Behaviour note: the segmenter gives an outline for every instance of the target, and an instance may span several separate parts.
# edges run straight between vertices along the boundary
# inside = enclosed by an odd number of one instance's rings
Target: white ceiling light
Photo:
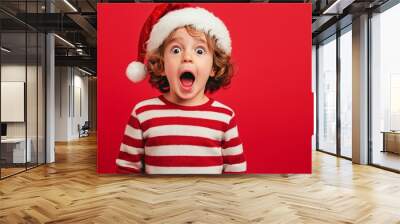
[[[90,76],[94,75],[93,74],[89,72],[78,67],[78,71],[79,70],[84,73]]]
[[[73,48],[75,48],[75,45],[74,45],[65,39],[60,36],[56,34],[53,35],[68,45]]]
[[[78,12],[78,10],[69,2],[67,1],[69,0],[64,0],[65,4],[67,4],[74,12]]]
[[[324,11],[322,14],[342,14],[344,9],[346,8],[356,0],[337,0],[325,10]]]
[[[3,51],[7,53],[10,53],[12,51],[6,48],[2,47],[1,46],[1,51]]]
[[[78,55],[84,55],[83,49],[79,48],[77,48],[76,51]]]

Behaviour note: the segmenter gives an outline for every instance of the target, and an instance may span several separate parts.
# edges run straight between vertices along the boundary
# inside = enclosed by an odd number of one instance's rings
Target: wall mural
[[[226,3],[222,4],[162,4],[150,3],[116,4],[105,3],[98,6],[98,173],[192,174],[279,173],[311,173],[311,139],[313,131],[313,99],[311,88],[311,4]]]

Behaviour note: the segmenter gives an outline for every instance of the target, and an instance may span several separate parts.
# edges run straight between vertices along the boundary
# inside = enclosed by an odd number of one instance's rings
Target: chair
[[[81,126],[81,128],[79,124],[78,126],[79,134],[79,138],[82,137],[87,137],[89,134],[90,124],[89,126],[89,121],[85,121],[84,125]]]

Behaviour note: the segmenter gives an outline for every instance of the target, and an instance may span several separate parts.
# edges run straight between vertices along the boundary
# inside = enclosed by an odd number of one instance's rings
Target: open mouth
[[[195,76],[190,72],[185,72],[181,74],[180,79],[182,86],[188,88],[192,86],[195,80]]]

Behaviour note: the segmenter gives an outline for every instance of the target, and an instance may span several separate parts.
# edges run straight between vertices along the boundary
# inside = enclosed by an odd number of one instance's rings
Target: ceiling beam
[[[55,65],[58,66],[78,66],[87,67],[94,71],[96,70],[97,62],[96,58],[95,57],[87,56],[55,56]]]

